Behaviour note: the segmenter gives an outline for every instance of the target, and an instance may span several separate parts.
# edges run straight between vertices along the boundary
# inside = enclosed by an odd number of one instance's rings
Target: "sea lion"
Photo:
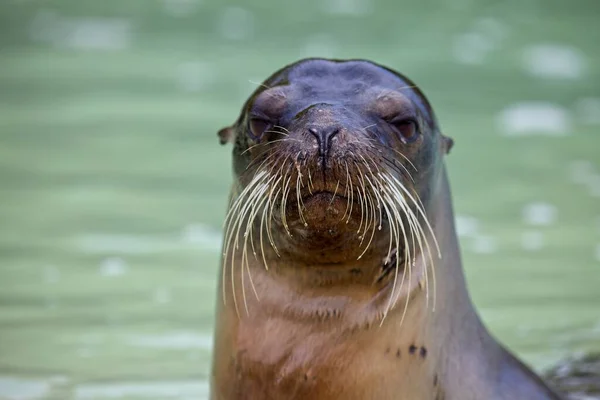
[[[267,79],[246,102],[236,123],[218,132],[222,143],[233,142],[234,183],[225,228],[211,380],[211,399],[295,399],[518,400],[560,399],[545,383],[492,338],[480,320],[467,293],[455,229],[450,190],[442,156],[452,147],[452,140],[442,135],[429,101],[411,80],[390,69],[365,60],[305,59],[283,68]]]

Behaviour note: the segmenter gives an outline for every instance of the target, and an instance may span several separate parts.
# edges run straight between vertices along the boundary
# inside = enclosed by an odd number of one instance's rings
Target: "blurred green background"
[[[281,66],[307,56],[371,59],[403,72],[419,84],[434,105],[445,133],[455,138],[456,145],[448,160],[467,275],[473,299],[492,332],[539,371],[567,354],[600,350],[600,34],[600,3],[596,0],[417,1],[373,0],[241,1],[193,0],[1,0],[0,5],[0,399],[201,399],[206,397],[221,229],[231,177],[230,148],[218,146],[216,130],[232,122],[255,85]]]

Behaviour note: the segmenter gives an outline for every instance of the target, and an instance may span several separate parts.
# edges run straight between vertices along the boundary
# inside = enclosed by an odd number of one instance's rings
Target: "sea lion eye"
[[[403,120],[393,121],[390,123],[395,127],[399,134],[401,140],[405,143],[412,143],[418,138],[419,134],[417,127],[417,125],[415,121],[411,119],[401,119]]]
[[[255,140],[259,140],[267,130],[271,129],[272,125],[270,122],[263,119],[257,118],[251,118],[249,123],[249,127],[251,135]]]

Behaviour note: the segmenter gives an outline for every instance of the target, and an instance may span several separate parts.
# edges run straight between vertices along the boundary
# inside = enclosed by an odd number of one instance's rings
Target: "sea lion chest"
[[[215,399],[313,399],[317,400],[334,399],[355,400],[362,399],[437,399],[436,379],[421,347],[396,345],[390,328],[376,326],[351,332],[336,329],[334,323],[324,323],[315,327],[314,321],[311,325],[274,318],[261,320],[242,320],[236,323],[236,329],[230,331],[232,335],[217,341],[217,350],[229,354],[228,360],[217,365],[216,373],[227,378],[218,380],[222,384],[215,393]],[[230,348],[220,350],[222,345]]]

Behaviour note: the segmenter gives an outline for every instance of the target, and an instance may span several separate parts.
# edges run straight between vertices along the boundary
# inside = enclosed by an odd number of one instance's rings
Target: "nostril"
[[[311,127],[307,129],[309,133],[315,137],[317,141],[320,156],[326,158],[327,158],[332,144],[332,138],[340,132],[340,128],[337,126],[329,126],[325,127]]]

